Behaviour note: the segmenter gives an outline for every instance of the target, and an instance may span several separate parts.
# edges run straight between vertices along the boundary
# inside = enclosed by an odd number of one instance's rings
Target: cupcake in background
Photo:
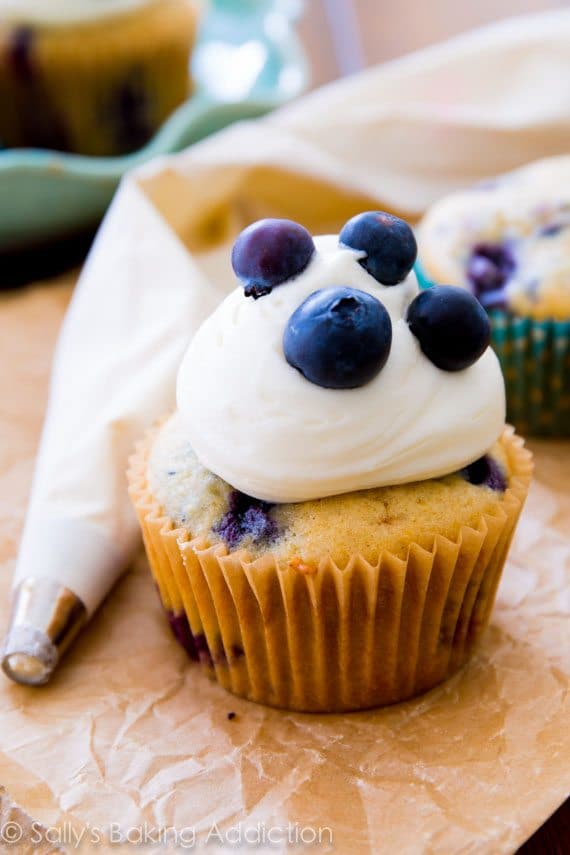
[[[190,55],[196,32],[197,12],[192,0],[0,0],[0,143],[7,147],[36,147],[96,156],[122,155],[142,147],[175,109],[191,94]]]
[[[266,220],[250,226],[236,239],[232,259],[239,284],[195,334],[178,373],[178,410],[148,434],[132,458],[128,481],[154,579],[176,637],[226,689],[249,699],[279,707],[309,711],[353,710],[401,701],[438,684],[466,662],[488,621],[508,549],[528,489],[533,464],[521,441],[505,424],[504,386],[497,358],[489,347],[489,319],[474,298],[459,288],[434,288],[420,294],[412,267],[417,252],[413,234],[404,222],[379,211],[350,219],[339,235],[314,238],[300,225],[284,220]]]
[[[570,429],[570,157],[565,156],[540,161],[498,178],[443,198],[430,208],[419,227],[419,254],[418,275],[424,288],[434,283],[459,285],[470,290],[487,310],[491,321],[493,346],[499,357],[506,381],[508,418],[521,432],[537,435],[569,436]]]

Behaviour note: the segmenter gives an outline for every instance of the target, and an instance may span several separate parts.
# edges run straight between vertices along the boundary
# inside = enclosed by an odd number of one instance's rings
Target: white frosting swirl
[[[187,426],[188,438],[202,464],[245,494],[273,502],[297,502],[356,490],[423,480],[453,472],[482,456],[499,436],[506,420],[504,384],[496,356],[490,347],[474,365],[461,372],[445,372],[435,367],[422,352],[402,315],[419,288],[413,272],[402,284],[388,288],[379,284],[358,264],[359,253],[339,248],[336,235],[316,238],[317,253],[303,274],[256,301],[245,297],[241,287],[236,288],[201,326],[189,347],[179,371],[177,389],[178,406]],[[331,390],[312,384],[285,361],[282,344],[283,332],[291,313],[315,290],[348,285],[366,291],[382,301],[390,315],[393,327],[392,348],[386,365],[371,382],[357,389]]]
[[[91,21],[134,10],[138,7],[149,5],[157,0],[0,0],[0,20],[21,24],[44,25],[61,25]]]

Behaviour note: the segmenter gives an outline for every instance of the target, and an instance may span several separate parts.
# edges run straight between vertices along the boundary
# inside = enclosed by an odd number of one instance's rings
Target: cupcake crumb
[[[289,562],[289,566],[293,569],[297,571],[302,573],[309,574],[315,573],[317,568],[313,565],[306,562],[299,556],[294,556]]]

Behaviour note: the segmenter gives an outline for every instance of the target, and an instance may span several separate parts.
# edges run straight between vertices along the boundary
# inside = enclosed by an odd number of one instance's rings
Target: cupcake
[[[402,220],[372,211],[350,219],[339,235],[314,238],[300,225],[284,220],[265,220],[248,227],[233,245],[232,264],[241,283],[203,324],[189,346],[177,376],[177,411],[148,433],[133,455],[129,472],[130,489],[156,585],[178,640],[226,689],[252,700],[283,708],[310,711],[354,710],[401,701],[436,685],[463,665],[487,624],[506,555],[531,479],[531,460],[520,439],[505,424],[504,386],[497,358],[489,346],[489,322],[478,302],[463,289],[435,287],[420,293],[412,267],[417,252],[412,232]]]
[[[119,155],[138,149],[148,141],[165,120],[190,94],[189,58],[196,27],[196,12],[190,0],[0,0],[0,142],[7,147],[39,147],[96,156]]]
[[[434,282],[458,285],[471,291],[488,311],[492,329],[492,343],[500,359],[506,380],[508,418],[520,431],[540,435],[570,436],[570,192],[566,188],[570,174],[570,157],[559,157],[541,161],[468,190],[445,197],[428,211],[419,229],[420,262],[418,274],[424,286]]]

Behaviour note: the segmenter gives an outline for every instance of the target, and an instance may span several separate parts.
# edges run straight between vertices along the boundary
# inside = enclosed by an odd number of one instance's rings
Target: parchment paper
[[[329,716],[282,713],[231,697],[191,666],[169,634],[142,554],[84,633],[50,685],[38,691],[0,682],[0,781],[7,787],[0,803],[0,826],[49,851],[107,851],[122,833],[130,836],[124,852],[145,841],[145,851],[163,852],[165,835],[180,848],[213,851],[296,851],[289,841],[305,841],[308,851],[403,853],[492,853],[513,851],[562,801],[570,787],[567,707],[569,633],[568,606],[570,445],[563,441],[534,443],[538,473],[506,569],[492,623],[477,657],[453,680],[416,701],[376,712]],[[106,297],[94,315],[112,317],[109,280],[120,290],[123,272],[140,257],[141,241],[156,241],[164,263],[151,269],[157,290],[177,255],[194,277],[223,293],[227,279],[227,244],[242,225],[261,215],[293,216],[316,232],[337,229],[352,212],[380,204],[414,217],[439,193],[543,155],[565,151],[570,129],[570,15],[563,13],[519,22],[460,40],[330,88],[265,121],[238,126],[176,158],[158,162],[124,184],[82,282],[93,297],[97,280]],[[0,337],[3,361],[0,385],[0,625],[7,625],[9,590],[45,402],[51,350],[72,286],[67,279],[0,299]],[[160,344],[149,331],[139,370],[152,370],[152,346],[159,355]],[[173,391],[165,388],[163,406]]]

